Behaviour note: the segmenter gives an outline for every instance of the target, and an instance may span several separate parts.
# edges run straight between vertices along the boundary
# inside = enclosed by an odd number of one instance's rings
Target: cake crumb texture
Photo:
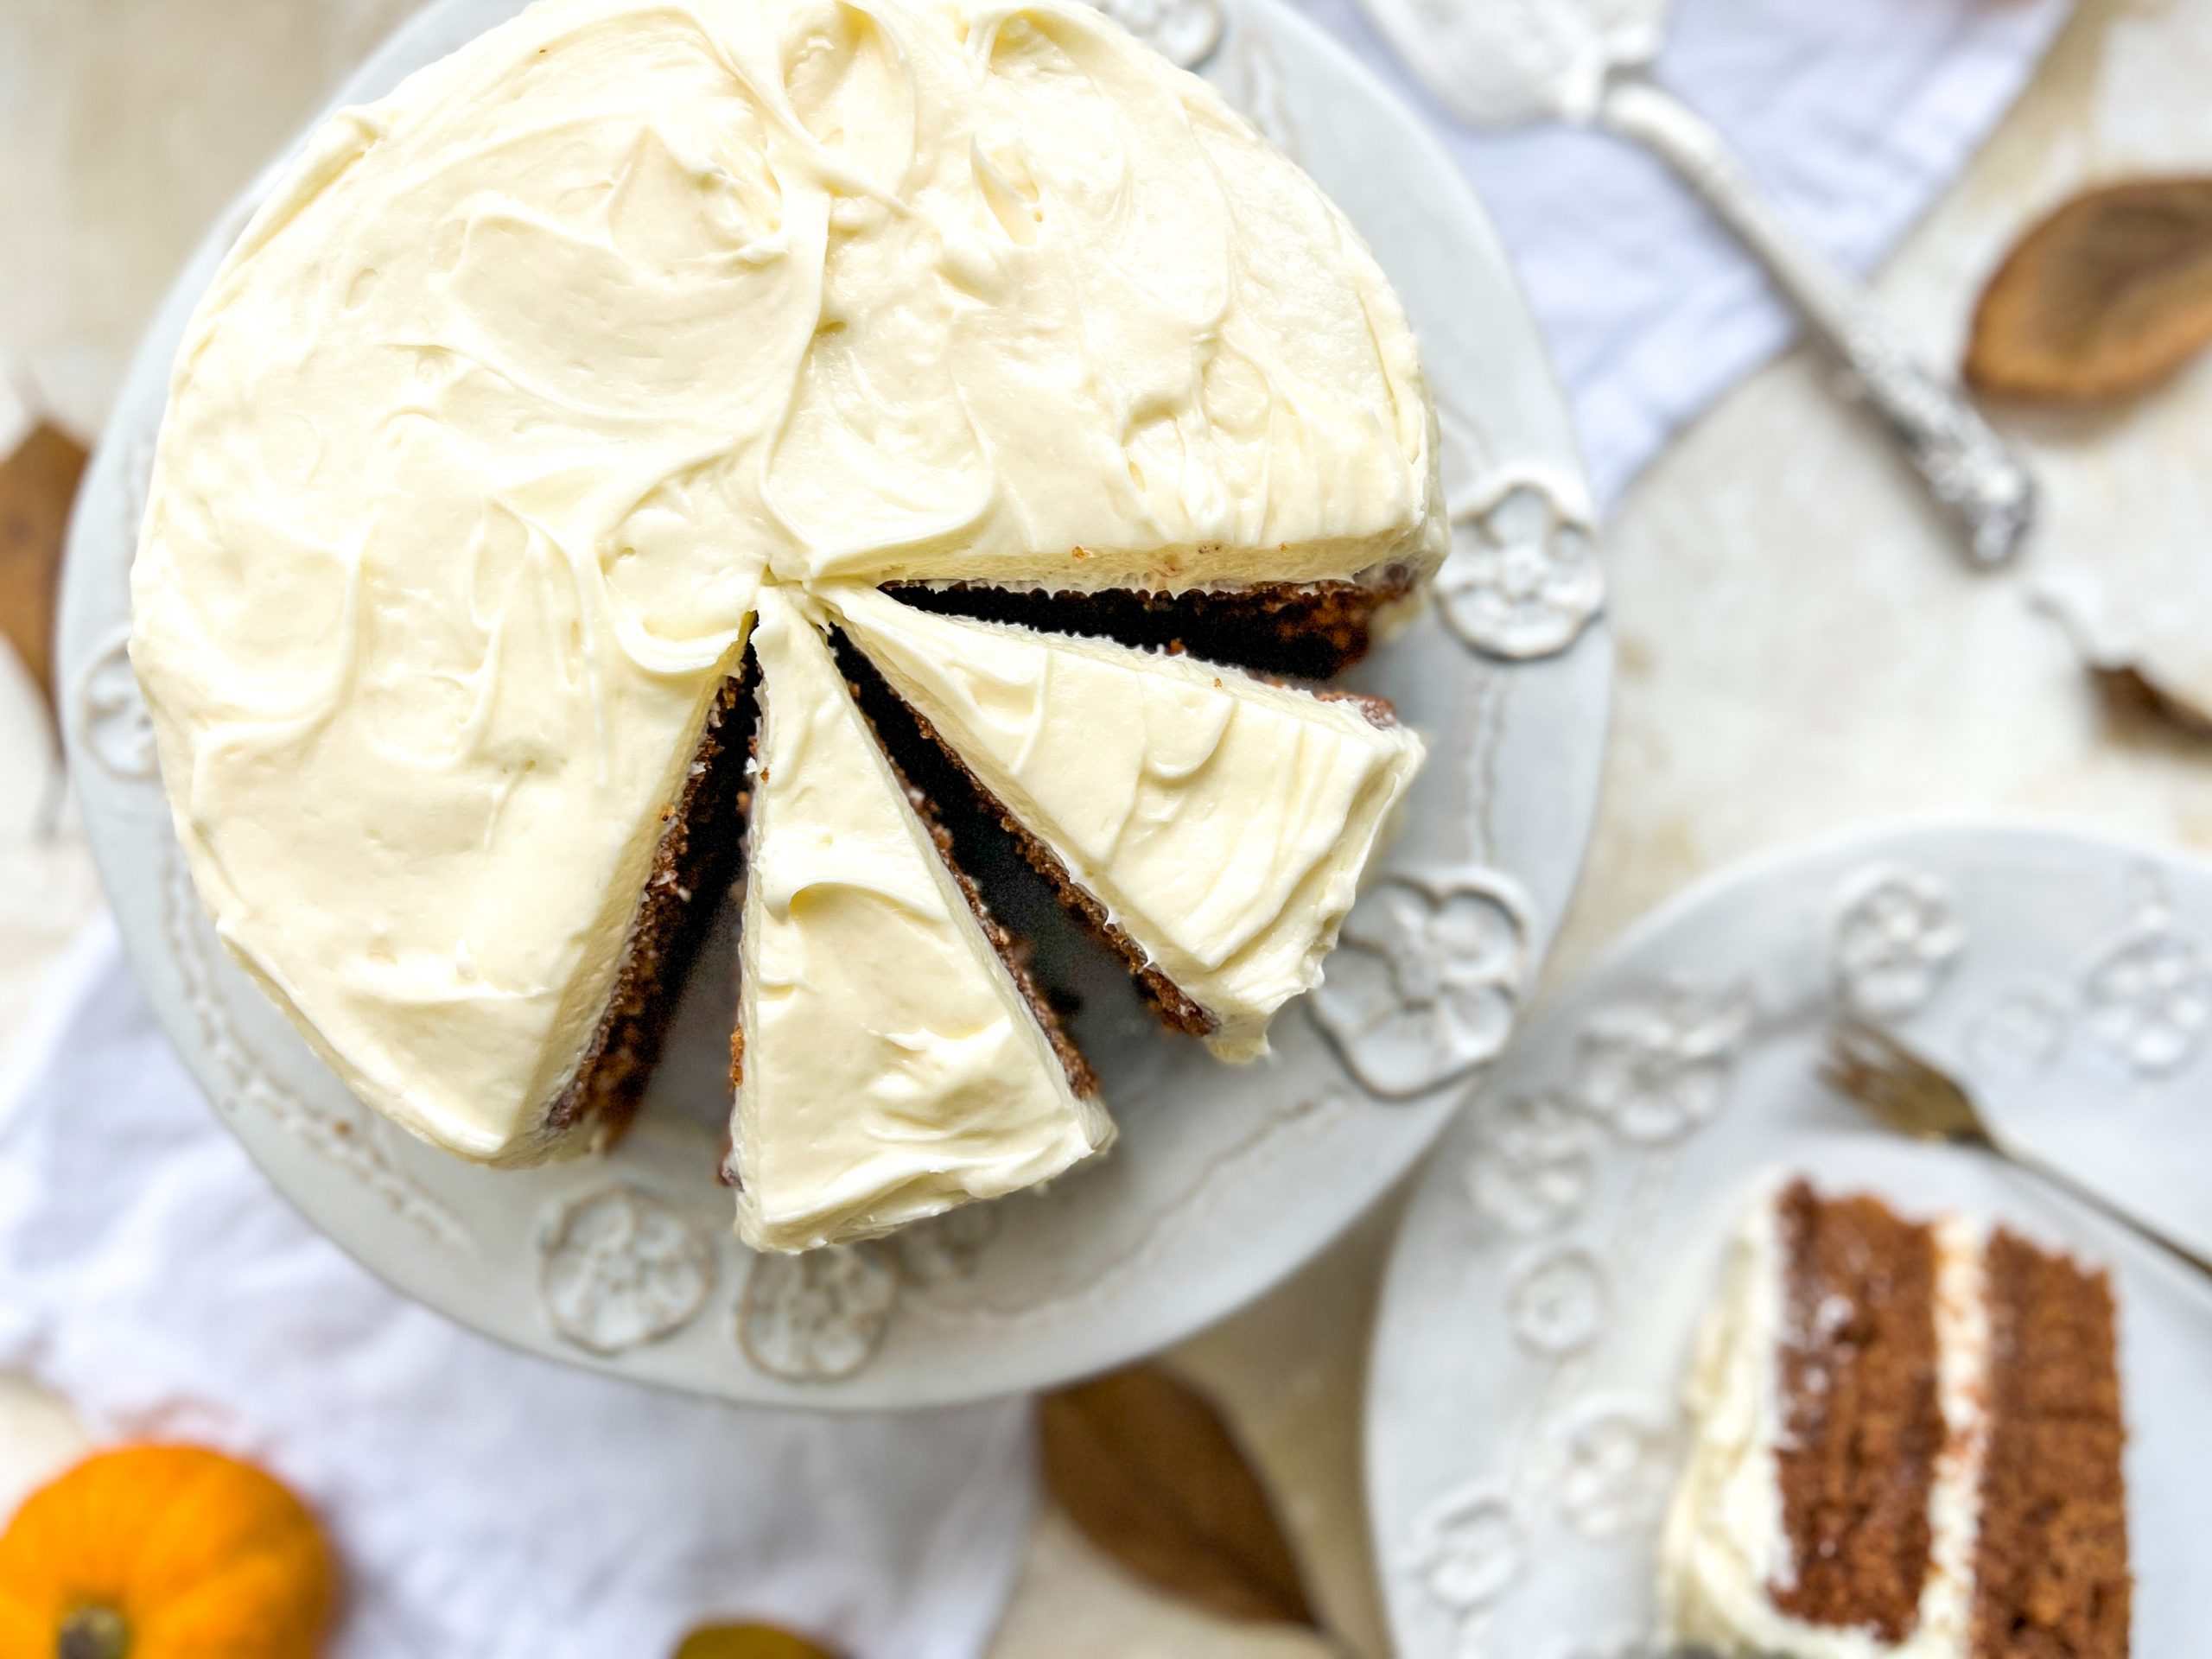
[[[1934,1233],[1866,1196],[1822,1200],[1802,1180],[1783,1193],[1777,1210],[1788,1273],[1785,1335],[1780,1356],[1783,1431],[1776,1455],[1784,1529],[1794,1567],[1789,1580],[1769,1586],[1777,1608],[1816,1626],[1864,1628],[1884,1643],[1898,1643],[1913,1632],[1930,1560],[1929,1496],[1945,1433],[1938,1393]]]
[[[1992,1323],[1991,1441],[1983,1487],[1972,1649],[1974,1659],[2122,1659],[2128,1650],[2131,1594],[2122,1455],[2125,1435],[2116,1356],[2114,1303],[2108,1278],[1999,1230],[1987,1247],[1987,1278]]]
[[[1101,636],[1128,645],[1176,652],[1256,671],[1318,682],[1333,679],[1365,658],[1373,645],[1378,614],[1410,596],[1417,582],[1412,571],[1394,568],[1369,581],[1247,584],[1230,591],[1170,594],[1126,588],[1078,592],[982,584],[892,583],[884,588],[891,596],[925,610],[1052,632]]]
[[[590,1046],[568,1088],[549,1112],[548,1124],[556,1134],[588,1122],[599,1131],[601,1149],[625,1131],[638,1110],[666,1038],[690,963],[698,950],[735,861],[743,810],[744,757],[749,750],[753,703],[735,676],[719,687],[679,798],[664,814],[667,820],[610,998]]]

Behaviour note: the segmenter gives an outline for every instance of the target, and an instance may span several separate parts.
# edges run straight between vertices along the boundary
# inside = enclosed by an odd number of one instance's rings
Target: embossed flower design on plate
[[[1510,1033],[1527,966],[1529,903],[1501,877],[1472,872],[1443,885],[1397,875],[1380,882],[1351,912],[1320,986],[1307,999],[1312,1017],[1360,1082],[1387,1098],[1409,1098],[1450,1081],[1496,1056]]]
[[[1479,1490],[1452,1496],[1424,1517],[1417,1527],[1417,1571],[1439,1602],[1462,1613],[1478,1611],[1510,1586],[1525,1554],[1525,1539],[1508,1498],[1494,1491]]]
[[[1586,1401],[1571,1414],[1563,1432],[1563,1464],[1559,1488],[1560,1511],[1570,1526],[1583,1537],[1600,1542],[1630,1535],[1652,1522],[1660,1513],[1675,1474],[1675,1439],[1667,1415],[1653,1408],[1618,1401]]]
[[[1639,998],[1614,1004],[1592,1016],[1580,1035],[1571,1089],[1577,1103],[1630,1143],[1662,1144],[1679,1139],[1713,1118],[1724,1103],[1734,1058],[1752,1029],[1753,1010],[1741,993],[1715,994],[1679,982],[1658,988]]]
[[[1509,1324],[1516,1337],[1532,1352],[1554,1357],[1570,1354],[1588,1345],[1599,1333],[1606,1309],[1608,1289],[1605,1266],[1592,1252],[1577,1246],[1565,1246],[1548,1251],[1524,1262],[1512,1275],[1507,1301]]]
[[[1512,1232],[1534,1235],[1570,1224],[1588,1204],[1597,1173],[1598,1134],[1590,1119],[1559,1090],[1546,1090],[1507,1099],[1485,1124],[1466,1176],[1478,1212]]]
[[[1875,1019],[1899,1019],[1916,1012],[1929,1002],[1965,945],[1965,934],[1948,887],[1931,874],[1886,864],[1863,872],[1844,884],[1832,931],[1832,953],[1837,978],[1845,999],[1856,1010]]]
[[[2083,986],[2085,1027],[2093,1038],[2139,1073],[2157,1077],[2178,1071],[2195,1058],[2212,1029],[2212,967],[2202,940],[2155,910],[2093,966]]]

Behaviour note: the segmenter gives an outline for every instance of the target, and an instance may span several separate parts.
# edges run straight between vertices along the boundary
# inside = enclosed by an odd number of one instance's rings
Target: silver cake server
[[[1604,129],[1638,142],[1669,162],[1758,257],[1818,337],[1847,368],[1860,393],[1959,531],[1974,563],[1992,568],[2011,560],[2031,528],[2036,506],[2032,479],[2024,463],[1970,405],[1955,381],[1929,368],[1858,282],[1814,248],[1764,195],[1738,158],[1711,124],[1651,77],[1669,0],[1362,0],[1408,68],[1454,113],[1474,124],[1502,128],[1553,118]]]

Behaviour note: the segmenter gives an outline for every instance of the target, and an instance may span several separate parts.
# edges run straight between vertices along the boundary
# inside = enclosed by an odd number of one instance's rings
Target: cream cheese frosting
[[[1707,1650],[1722,1659],[1970,1659],[1974,1551],[1986,1429],[1983,1409],[1990,1341],[1982,1268],[1986,1227],[1965,1217],[1944,1217],[1935,1224],[1937,1394],[1946,1430],[1929,1495],[1930,1559],[1913,1630],[1894,1643],[1866,1629],[1819,1625],[1778,1610],[1768,1586],[1794,1582],[1796,1567],[1784,1523],[1776,1455],[1784,1433],[1780,1350],[1787,1337],[1788,1260],[1776,1206],[1776,1193],[1763,1199],[1747,1217],[1732,1249],[1723,1288],[1702,1326],[1686,1394],[1694,1439],[1662,1537],[1659,1573],[1662,1635],[1670,1644]]]
[[[765,593],[753,642],[766,694],[741,939],[742,1077],[733,1118],[741,1236],[754,1249],[797,1251],[872,1236],[971,1199],[994,1198],[1049,1179],[1105,1147],[1114,1133],[1102,1104],[1074,1094],[1062,1064],[946,867],[852,699],[825,644],[781,588]]]
[[[1446,544],[1432,411],[1404,315],[1367,251],[1332,205],[1210,92],[1082,3],[798,0],[544,0],[369,106],[339,112],[312,137],[223,264],[180,351],[133,578],[133,657],[151,709],[180,842],[219,935],[361,1099],[464,1157],[518,1163],[555,1152],[546,1122],[605,1009],[661,827],[763,582],[970,579],[1179,588],[1354,576],[1379,565],[1433,566]]]
[[[1423,760],[1424,745],[1408,728],[1376,726],[1352,700],[1328,700],[1185,658],[920,611],[872,589],[843,585],[821,592],[852,639],[1007,811],[1049,849],[1122,932],[1213,1020],[1215,1052],[1241,1060],[1265,1051],[1267,1026],[1284,1001],[1315,985],[1377,838]]]

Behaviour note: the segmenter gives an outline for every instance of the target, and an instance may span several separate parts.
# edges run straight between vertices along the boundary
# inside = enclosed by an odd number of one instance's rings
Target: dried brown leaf
[[[2139,391],[2177,368],[2212,340],[2212,178],[2176,177],[2141,180],[2100,188],[2075,196],[2031,229],[2008,255],[1984,291],[1977,308],[1964,371],[1969,384],[1986,393],[2056,402],[2088,402]]]
[[[2142,669],[2130,664],[2091,664],[2092,677],[2111,709],[2126,718],[2152,722],[2199,741],[2212,739],[2212,715]]]
[[[86,450],[60,429],[43,423],[35,428],[0,467],[0,631],[15,648],[53,713],[53,645],[60,569],[70,511],[87,460]]]
[[[1201,1395],[1158,1367],[1142,1366],[1047,1395],[1039,1403],[1039,1423],[1046,1483],[1062,1509],[1095,1545],[1154,1586],[1229,1618],[1318,1628],[1293,1554],[1270,1498],[1217,1411]]]
[[[779,1628],[761,1624],[707,1626],[691,1632],[678,1649],[674,1659],[835,1659],[826,1650]]]

